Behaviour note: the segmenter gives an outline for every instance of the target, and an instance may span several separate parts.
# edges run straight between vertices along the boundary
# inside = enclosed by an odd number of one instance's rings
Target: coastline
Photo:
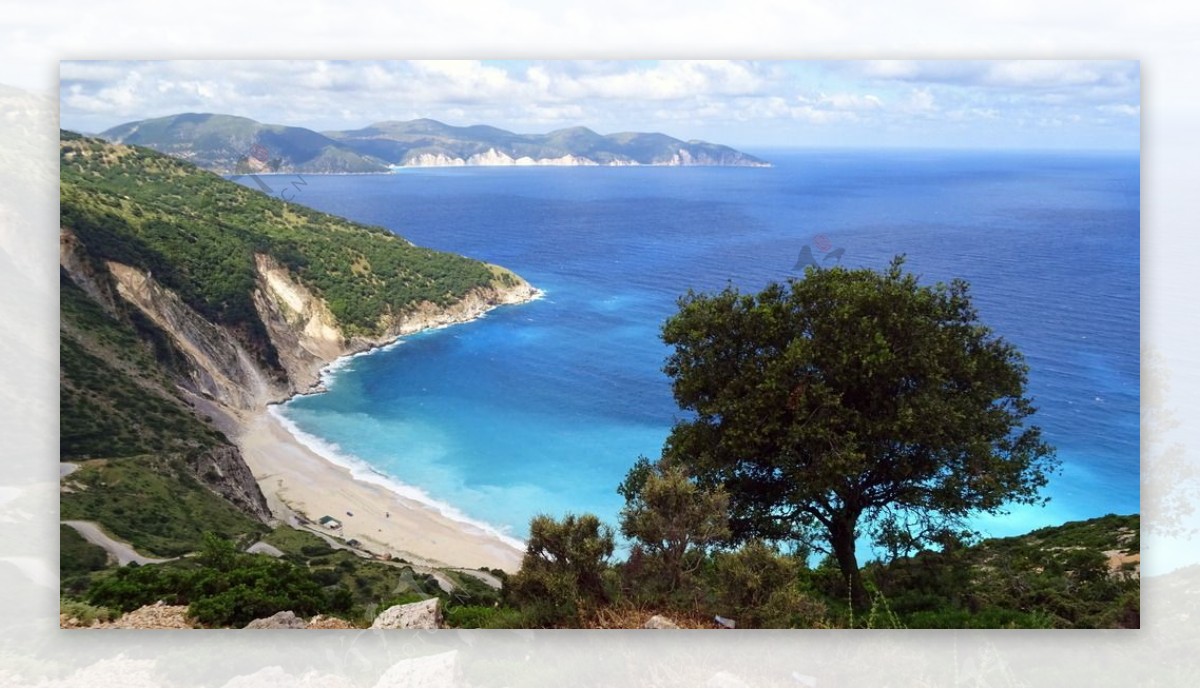
[[[499,568],[513,573],[519,568],[523,552],[494,534],[447,517],[431,506],[401,495],[379,484],[356,479],[350,470],[334,463],[314,451],[290,433],[268,408],[251,413],[243,422],[237,440],[244,459],[256,478],[274,515],[282,522],[297,525],[296,516],[302,516],[312,523],[312,528],[328,535],[361,541],[363,549],[379,555],[387,554],[429,567]],[[342,529],[334,531],[315,525],[326,514],[342,522]]]
[[[320,442],[308,442],[274,409],[296,396],[324,393],[326,376],[353,358],[390,349],[406,336],[476,320],[498,306],[522,304],[541,298],[545,293],[524,283],[525,289],[519,295],[507,294],[503,300],[478,311],[461,312],[448,317],[421,319],[420,327],[405,327],[385,340],[367,343],[361,341],[322,367],[313,386],[238,414],[234,439],[264,495],[275,519],[295,527],[307,519],[310,530],[347,540],[356,539],[362,544],[359,548],[381,556],[387,554],[425,567],[494,568],[516,573],[525,549],[519,540],[502,534],[487,525],[470,519],[451,505],[440,505],[426,496],[419,488],[409,487],[362,462],[360,467],[320,449]],[[342,529],[334,531],[316,524],[325,515],[341,521]]]

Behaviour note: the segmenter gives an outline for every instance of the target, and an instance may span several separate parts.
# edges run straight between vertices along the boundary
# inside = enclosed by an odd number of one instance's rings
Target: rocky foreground
[[[64,629],[183,629],[202,628],[199,624],[187,614],[188,606],[169,605],[160,601],[124,614],[116,620],[106,622],[95,620],[88,624],[66,614],[60,614],[60,627]],[[445,627],[439,600],[432,598],[423,601],[390,607],[378,614],[368,629],[374,630],[413,629],[436,629]],[[359,629],[353,624],[340,618],[319,614],[306,620],[289,611],[283,611],[268,617],[255,620],[246,625],[244,629],[323,629],[342,630]],[[626,615],[600,621],[607,628],[677,629],[697,626],[686,622],[680,623],[662,615],[653,615],[640,624]]]

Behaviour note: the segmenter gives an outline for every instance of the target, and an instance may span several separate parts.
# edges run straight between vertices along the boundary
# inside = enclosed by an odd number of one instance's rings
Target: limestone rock
[[[393,606],[380,613],[371,625],[370,629],[436,629],[440,627],[441,617],[438,598],[432,598],[427,600],[409,604]]]
[[[462,678],[458,660],[458,650],[451,651],[420,657],[402,659],[383,672],[375,686],[392,688],[442,686],[440,687],[463,686]]]
[[[660,615],[654,615],[643,624],[643,628],[648,629],[679,629],[679,626],[667,617]]]
[[[283,611],[275,614],[270,617],[257,619],[248,624],[244,629],[305,629],[308,625],[303,619],[298,617],[291,611]]]
[[[94,623],[88,628],[95,629],[186,629],[195,627],[187,615],[187,606],[175,606],[159,601],[152,605],[148,605],[126,613],[116,620],[108,623]]]

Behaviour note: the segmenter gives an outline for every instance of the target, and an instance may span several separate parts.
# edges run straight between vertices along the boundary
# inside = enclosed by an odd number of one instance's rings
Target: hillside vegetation
[[[300,281],[324,299],[346,334],[380,335],[390,320],[426,301],[442,307],[463,298],[470,290],[514,278],[505,272],[499,275],[479,261],[415,246],[383,228],[362,225],[261,194],[170,157],[145,149],[68,135],[61,141],[61,224],[75,232],[94,258],[122,263],[150,271],[159,282],[178,293],[188,305],[213,322],[234,327],[270,362],[270,348],[252,302],[256,279],[255,254],[267,254],[292,271]]]
[[[329,137],[305,128],[263,124],[248,118],[228,115],[188,113],[122,124],[105,131],[101,136],[110,141],[148,147],[186,160],[206,169],[231,173],[247,173],[285,170],[306,173],[361,173],[384,172],[388,168],[383,161],[359,154]]]
[[[766,166],[765,161],[727,146],[701,141],[685,141],[659,133],[629,132],[601,135],[585,127],[573,127],[542,134],[521,134],[486,125],[455,126],[429,119],[379,122],[360,129],[319,133],[305,128],[260,123],[247,118],[220,114],[187,113],[121,124],[102,133],[101,137],[113,142],[150,147],[216,172],[246,174],[261,172],[326,173],[357,173],[386,172],[390,166],[465,164],[501,165],[522,164],[557,164]]]

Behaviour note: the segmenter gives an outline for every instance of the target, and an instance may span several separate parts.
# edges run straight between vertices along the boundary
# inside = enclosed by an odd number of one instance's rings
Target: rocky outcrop
[[[171,337],[175,345],[189,361],[189,379],[185,385],[188,389],[235,409],[254,409],[285,394],[286,390],[269,379],[235,336],[226,329],[210,322],[186,304],[177,294],[158,283],[150,273],[109,260],[107,267],[115,280],[119,295],[142,312]]]
[[[265,523],[271,519],[272,515],[265,497],[252,473],[242,457],[239,448],[232,446],[219,446],[188,458],[187,462],[191,471],[212,490],[228,500],[244,512]]]
[[[194,628],[195,624],[187,615],[188,606],[173,606],[160,601],[124,614],[114,621],[108,622],[93,621],[90,625],[81,624],[77,619],[60,614],[60,627],[66,629],[82,628],[91,629],[187,629]]]
[[[665,616],[659,615],[654,615],[643,624],[643,628],[648,629],[679,629],[680,627],[674,622]]]
[[[74,233],[66,229],[60,229],[60,266],[71,278],[73,282],[110,314],[115,315],[117,311],[115,306],[116,298],[113,282],[109,274],[97,271],[82,243]]]
[[[339,630],[356,629],[356,627],[345,620],[331,616],[317,615],[310,619],[306,628],[311,630],[318,629],[335,629]]]
[[[597,166],[602,164],[589,158],[568,153],[558,157],[549,157],[535,158],[528,156],[514,157],[495,148],[490,148],[484,152],[472,154],[466,158],[449,156],[445,153],[421,153],[412,155],[404,162],[403,167],[485,166]],[[636,160],[629,163],[636,164]]]
[[[364,344],[372,346],[393,340],[398,337],[415,333],[423,330],[472,320],[500,305],[523,303],[537,297],[538,291],[526,282],[520,279],[515,286],[502,288],[492,285],[473,289],[457,302],[449,307],[441,307],[430,302],[424,302],[403,317],[386,325],[385,335],[379,338],[356,340],[351,344],[358,345],[355,349],[361,349]]]
[[[427,600],[409,604],[393,606],[380,613],[375,619],[370,628],[375,629],[436,629],[440,627],[441,621],[441,615],[438,598],[432,598]]]
[[[463,686],[464,683],[457,650],[450,650],[442,653],[401,659],[382,673],[375,685],[376,687],[394,689],[412,687],[450,687]]]
[[[427,329],[472,320],[498,306],[525,302],[537,297],[537,290],[516,275],[495,267],[496,273],[510,276],[511,285],[503,286],[497,283],[472,289],[457,302],[449,306],[440,306],[431,302],[422,302],[400,317],[385,316],[380,323],[381,334],[371,337],[359,336],[349,337],[341,329],[325,301],[294,278],[287,269],[269,256],[259,254],[255,259],[259,277],[254,302],[289,380],[288,394],[312,390],[318,384],[321,369],[339,357],[367,350],[392,342],[397,338]]]
[[[410,154],[399,167],[451,167],[474,166],[508,167],[513,166],[596,166],[616,167],[639,166],[670,167],[699,166],[770,167],[770,164],[744,155],[732,150],[714,154],[702,149],[694,151],[684,147],[644,162],[627,156],[609,154],[599,161],[583,155],[567,154],[556,157],[546,157],[514,156],[495,148],[490,148],[485,151],[465,157],[450,155],[444,152],[423,152]]]
[[[294,391],[308,390],[318,382],[320,369],[345,352],[349,343],[337,325],[336,319],[324,301],[315,295],[306,287],[292,278],[288,270],[269,256],[260,254],[255,257],[259,277],[258,286],[254,294],[254,304],[278,353],[280,363],[286,373]]]
[[[307,623],[302,618],[298,617],[291,611],[281,611],[267,618],[261,618],[252,621],[243,628],[245,629],[303,629],[307,628]]]

